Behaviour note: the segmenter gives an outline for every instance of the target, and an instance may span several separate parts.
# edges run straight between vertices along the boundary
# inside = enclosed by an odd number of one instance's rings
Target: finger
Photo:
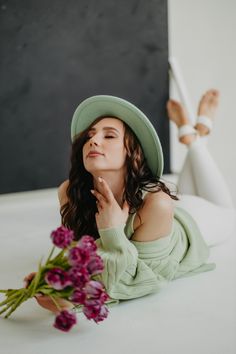
[[[108,202],[106,195],[106,193],[103,187],[100,182],[99,183],[96,187],[97,188],[93,190],[98,193],[99,193],[99,195],[103,197],[106,202]]]
[[[33,272],[29,274],[25,277],[28,279],[29,280],[33,279],[36,274],[36,272]]]
[[[27,288],[33,279],[36,273],[34,272],[32,273],[31,273],[23,279],[23,283],[25,288]]]
[[[25,279],[23,280],[29,283],[33,280],[34,276],[31,276]]]
[[[28,287],[30,283],[29,281],[24,281],[23,284],[24,288],[28,288]]]
[[[24,280],[30,280],[35,276],[36,272],[33,272],[31,273],[26,276],[25,276]]]
[[[103,204],[107,202],[103,195],[97,191],[95,190],[91,190],[91,192],[97,199],[99,203]]]
[[[110,202],[114,199],[114,196],[111,190],[109,185],[106,181],[106,180],[101,177],[98,178],[99,186],[101,187],[105,197],[109,203]]]
[[[98,211],[99,211],[103,209],[102,205],[97,201],[96,200],[96,204]]]

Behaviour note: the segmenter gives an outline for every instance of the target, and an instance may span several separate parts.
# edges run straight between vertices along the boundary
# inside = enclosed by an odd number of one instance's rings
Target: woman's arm
[[[141,213],[142,223],[135,231],[133,235],[132,240],[140,241],[140,245],[145,243],[150,245],[152,250],[152,257],[150,257],[150,251],[146,253],[144,248],[141,256],[134,244],[128,240],[124,232],[124,225],[115,228],[99,229],[100,238],[96,242],[98,246],[98,253],[102,258],[104,262],[104,272],[96,276],[96,280],[99,280],[103,282],[107,291],[111,298],[118,299],[129,299],[143,296],[154,292],[158,292],[174,275],[177,264],[173,259],[169,259],[168,246],[169,238],[164,241],[165,244],[159,242],[159,238],[163,238],[170,235],[172,231],[173,219],[173,205],[167,199],[151,197],[145,204]]]

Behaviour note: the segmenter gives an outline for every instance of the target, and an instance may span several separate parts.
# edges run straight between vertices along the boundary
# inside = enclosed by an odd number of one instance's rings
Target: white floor
[[[211,249],[211,254],[209,262],[216,262],[216,270],[173,281],[160,294],[154,294],[138,299],[127,301],[111,308],[108,318],[104,321],[98,324],[87,320],[82,313],[78,314],[78,324],[68,333],[62,333],[52,327],[54,316],[49,312],[39,307],[34,299],[30,300],[22,305],[9,319],[0,318],[0,344],[1,352],[5,354],[21,353],[30,354],[64,353],[72,348],[82,354],[91,354],[95,349],[97,353],[110,354],[122,353],[149,354],[174,354],[178,353],[185,354],[236,354],[236,236],[225,243]],[[49,235],[51,231],[60,225],[59,207],[56,189],[48,189],[0,196],[0,289],[22,287],[22,280],[25,275],[37,269],[37,263],[42,256],[46,257],[51,246]],[[4,297],[0,294],[1,302]],[[175,179],[167,177],[170,181]]]

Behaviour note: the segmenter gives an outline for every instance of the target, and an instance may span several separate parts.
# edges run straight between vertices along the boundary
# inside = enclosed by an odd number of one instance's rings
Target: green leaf
[[[44,295],[48,295],[53,293],[54,291],[54,289],[50,288],[51,289],[45,288],[39,288],[37,291],[37,293],[43,293]]]
[[[63,290],[57,291],[54,292],[55,296],[66,298],[70,297],[72,294],[74,290],[74,288],[70,287],[64,289]]]

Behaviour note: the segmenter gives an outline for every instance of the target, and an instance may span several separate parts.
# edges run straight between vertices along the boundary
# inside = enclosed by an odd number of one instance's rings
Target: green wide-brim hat
[[[81,102],[75,111],[72,119],[71,128],[71,136],[72,142],[77,134],[83,131],[97,118],[101,116],[108,116],[116,117],[126,123],[130,127],[137,137],[140,143],[148,165],[155,177],[161,177],[163,170],[163,155],[161,143],[154,127],[144,113],[134,105],[127,101],[118,97],[107,95],[97,95],[88,98]]]

